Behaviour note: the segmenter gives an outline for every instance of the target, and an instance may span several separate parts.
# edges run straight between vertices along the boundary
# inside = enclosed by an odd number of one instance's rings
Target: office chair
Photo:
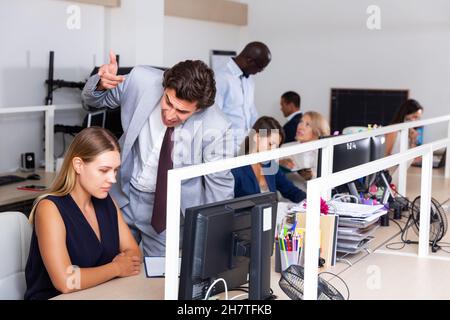
[[[27,262],[32,232],[32,227],[25,215],[19,212],[2,212],[0,215],[0,252],[2,259],[0,266],[0,300],[22,300],[26,289],[25,274],[25,267]]]

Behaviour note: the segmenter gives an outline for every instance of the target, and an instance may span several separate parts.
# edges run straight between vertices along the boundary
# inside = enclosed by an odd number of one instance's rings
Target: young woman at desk
[[[140,272],[141,257],[139,247],[123,219],[120,211],[107,192],[116,181],[116,173],[120,163],[120,149],[116,139],[108,130],[92,127],[83,130],[75,137],[68,150],[61,169],[48,194],[42,196],[37,199],[30,216],[30,220],[34,226],[29,255],[25,272],[27,287],[24,299],[48,299],[62,293],[67,293],[92,287],[117,277],[136,275]]]
[[[423,107],[421,106],[419,102],[413,99],[409,99],[404,102],[396,112],[393,119],[390,124],[395,124],[412,121],[416,121],[421,119],[423,111]],[[400,152],[400,140],[398,132],[393,132],[386,134],[385,149],[385,155],[388,156]],[[408,148],[412,148],[417,146],[417,139],[419,134],[418,130],[414,128],[410,128],[408,131]],[[391,174],[392,178],[392,183],[398,185],[398,165],[389,169],[389,173]],[[415,158],[417,159],[407,161],[407,166],[408,168],[415,162],[420,164],[421,158]]]
[[[413,99],[409,99],[404,102],[396,112],[393,119],[390,124],[395,124],[412,121],[416,121],[421,119],[423,111],[423,107],[421,106],[419,102]],[[391,155],[400,151],[400,141],[399,137],[398,132],[394,132],[386,134],[386,147],[385,152],[386,156]],[[417,138],[419,134],[415,128],[410,128],[408,136],[409,136],[409,148],[417,147]]]
[[[279,191],[283,197],[293,202],[297,203],[306,198],[305,192],[295,186],[292,182],[288,180],[275,161],[270,161],[266,163],[259,163],[232,169],[232,172],[235,179],[235,197],[239,197],[269,191],[274,192]],[[278,121],[270,117],[261,117],[255,123],[249,135],[246,137],[242,146],[241,154],[246,154],[260,152],[278,148],[284,139],[284,132]]]
[[[296,138],[297,142],[293,142],[283,145],[283,147],[298,143],[302,143],[317,140],[321,137],[330,135],[330,128],[328,123],[321,113],[309,111],[304,113],[302,118],[297,127]],[[306,186],[306,181],[316,176],[317,172],[317,160],[318,153],[316,149],[312,151],[306,152],[292,156],[286,159],[280,160],[281,165],[293,171],[297,171],[304,180]]]

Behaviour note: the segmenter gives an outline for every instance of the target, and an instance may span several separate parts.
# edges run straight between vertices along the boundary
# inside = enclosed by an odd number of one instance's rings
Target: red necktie
[[[167,171],[173,168],[172,154],[173,144],[172,136],[174,129],[173,127],[167,127],[161,147],[158,165],[156,185],[152,219],[151,220],[151,224],[158,234],[166,229],[166,215],[167,193]]]

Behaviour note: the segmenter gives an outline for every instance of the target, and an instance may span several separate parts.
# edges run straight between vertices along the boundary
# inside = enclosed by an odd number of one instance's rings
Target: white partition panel
[[[419,156],[432,157],[432,151],[437,149],[437,146],[444,147],[450,145],[450,139],[446,139],[430,144],[418,147],[363,165],[332,174],[333,159],[332,146],[370,137],[381,135],[402,130],[401,137],[401,150],[407,150],[408,129],[410,128],[444,122],[450,122],[450,115],[435,118],[393,125],[364,132],[305,143],[269,151],[182,168],[169,170],[168,187],[171,199],[167,200],[167,226],[165,299],[178,299],[178,271],[180,208],[181,182],[186,179],[205,175],[242,166],[280,158],[312,150],[323,149],[322,158],[322,177],[308,182],[308,200],[309,204],[306,223],[307,229],[305,271],[305,299],[317,299],[317,256],[318,238],[319,234],[318,221],[320,204],[317,202],[321,194],[327,198],[331,188],[392,166],[405,163],[409,160]],[[406,188],[406,174],[405,172],[403,188]],[[424,187],[421,192],[427,192]],[[424,160],[427,166],[428,160]]]

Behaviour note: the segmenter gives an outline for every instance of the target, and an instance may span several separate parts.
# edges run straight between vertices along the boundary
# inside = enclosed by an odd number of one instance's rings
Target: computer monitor
[[[335,145],[333,152],[333,173],[344,170],[367,163],[371,161],[371,152],[372,142],[370,137],[341,144]],[[358,198],[359,198],[359,192],[365,191],[366,188],[364,182],[368,179],[362,178],[337,187],[333,188],[335,192],[340,193],[348,192]],[[321,176],[321,150],[319,148],[317,173],[317,177]],[[333,136],[322,137],[324,138],[333,137]]]
[[[333,173],[340,171],[363,164],[371,161],[371,138],[367,138],[359,140],[336,145],[335,144],[333,152]],[[321,158],[322,150],[319,148],[317,173],[317,177],[321,177]],[[325,138],[336,137],[334,136],[328,136],[324,137],[321,137],[321,139]]]
[[[366,138],[364,139],[358,140],[337,145],[334,146],[333,172],[341,171],[353,167],[370,162],[371,158],[371,138]]]
[[[379,135],[381,136],[377,136],[371,137],[370,157],[370,161],[372,161],[380,159],[384,157],[385,155],[385,136],[383,135]]]
[[[366,177],[366,187],[367,189],[373,184],[383,188],[383,192],[380,201],[381,203],[386,204],[391,199],[395,199],[395,195],[390,186],[391,179],[390,175],[387,170],[382,170]],[[371,162],[385,157],[385,136],[383,135],[371,137]]]
[[[228,290],[242,286],[249,282],[249,300],[256,300],[270,299],[272,296],[270,288],[271,256],[273,252],[277,205],[276,193],[268,192],[205,205],[186,209],[183,235],[182,256],[179,289],[179,300],[204,299],[209,288],[215,280],[221,278],[225,280]],[[224,291],[223,282],[218,282],[211,290],[211,296]]]
[[[107,110],[105,109],[101,109],[103,110],[93,111],[89,112],[87,116],[86,121],[85,127],[90,127],[95,126],[105,128]]]

